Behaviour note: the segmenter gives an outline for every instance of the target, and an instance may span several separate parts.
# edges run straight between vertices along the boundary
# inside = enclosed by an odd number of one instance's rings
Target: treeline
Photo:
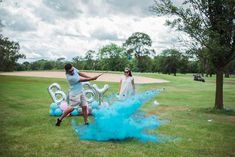
[[[0,35],[0,49],[1,53],[0,58],[1,62],[0,67],[0,71],[14,71],[49,70],[63,70],[65,63],[72,63],[76,67],[81,70],[92,70],[115,71],[123,71],[124,67],[129,67],[132,71],[137,72],[158,72],[166,74],[187,73],[199,73],[203,75],[205,74],[210,76],[215,73],[215,69],[211,63],[208,54],[208,50],[205,48],[197,49],[193,49],[186,52],[181,52],[175,49],[169,49],[163,50],[160,54],[156,55],[155,50],[151,48],[152,44],[152,41],[148,35],[140,32],[133,33],[121,46],[112,43],[104,46],[96,52],[92,50],[85,52],[85,56],[75,56],[70,62],[64,58],[60,58],[53,60],[47,60],[43,59],[32,62],[17,63],[17,60],[21,58],[26,58],[26,56],[19,53],[20,45]],[[235,73],[235,61],[231,61],[224,70],[224,73],[228,76],[233,73]]]
[[[203,75],[211,76],[215,73],[215,69],[209,65],[206,60],[200,60],[196,59],[192,60],[192,58],[187,55],[183,55],[182,53],[175,49],[167,49],[163,51],[158,55],[152,57],[146,55],[138,58],[138,59],[127,54],[124,48],[114,44],[110,44],[103,47],[97,52],[90,50],[86,52],[84,57],[78,56],[74,57],[71,62],[64,59],[66,58],[59,58],[56,60],[39,60],[32,62],[25,62],[21,64],[17,64],[16,70],[19,71],[42,70],[63,70],[65,63],[71,63],[76,67],[81,70],[91,70],[114,71],[123,71],[124,67],[129,67],[135,72],[157,72],[167,74],[171,74],[176,75],[176,73],[199,73]],[[225,70],[225,74],[228,76],[235,73],[235,61],[232,61]]]

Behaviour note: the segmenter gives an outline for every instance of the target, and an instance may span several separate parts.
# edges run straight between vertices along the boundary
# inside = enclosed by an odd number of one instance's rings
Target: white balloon
[[[56,90],[61,90],[61,88],[59,84],[58,83],[54,83],[52,84],[47,88],[51,90],[54,88],[58,89]]]
[[[61,92],[61,88],[59,84],[58,83],[54,83],[52,84],[48,87],[48,91],[52,99],[55,103],[59,103],[64,100],[66,100],[66,95],[62,90]]]
[[[90,103],[94,101],[96,95],[93,90],[87,89],[89,90],[85,90],[84,93],[85,97],[87,102]],[[90,94],[91,95],[90,98],[86,95],[89,95]]]
[[[104,88],[99,88],[96,84],[92,85],[91,84],[90,82],[83,82],[82,84],[85,97],[88,103],[92,103],[94,101],[98,99],[99,105],[105,104],[105,102],[103,102],[103,97],[104,93],[108,90],[109,86],[110,85],[106,84],[102,87]],[[66,95],[61,89],[60,85],[57,83],[53,83],[48,87],[48,91],[52,99],[55,103],[59,103],[63,101],[66,101],[67,97]]]
[[[96,84],[92,85],[91,86],[90,82],[83,82],[82,84],[86,99],[88,102],[89,103],[93,102],[95,99],[96,98],[98,99],[99,103],[99,105],[101,105],[103,101],[103,97],[104,93],[108,90],[109,87],[106,83],[103,88],[99,88]],[[89,99],[88,96],[86,95],[91,94],[91,96]]]
[[[66,101],[66,96],[64,92],[62,91],[56,91],[54,95],[55,95],[56,99],[55,100],[56,103],[59,103],[63,101]],[[58,97],[59,95],[59,99]]]
[[[99,106],[100,105],[102,105],[103,101],[103,97],[104,93],[108,90],[109,87],[106,83],[103,88],[97,88],[99,87],[95,84],[94,83],[93,87],[96,92],[98,95]]]
[[[93,86],[96,91],[100,94],[104,94],[108,89],[109,87],[106,83],[103,88],[99,88],[95,83]]]
[[[91,82],[82,82],[83,89],[85,89],[85,87],[89,87],[87,88],[92,89],[93,88],[91,84],[89,83]]]

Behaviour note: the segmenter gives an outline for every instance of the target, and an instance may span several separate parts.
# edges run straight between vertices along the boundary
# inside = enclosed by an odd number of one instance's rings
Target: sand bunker
[[[0,73],[0,75],[4,75],[19,76],[39,77],[54,78],[65,78],[65,74],[64,72],[52,71],[28,71],[24,72],[4,72]],[[141,84],[158,83],[163,83],[170,82],[165,80],[159,79],[150,78],[146,77],[138,76],[133,76],[136,84]],[[109,73],[105,73],[100,77],[99,77],[97,81],[114,82],[119,82],[122,75],[123,74],[115,74]],[[102,74],[97,72],[93,73],[89,72],[83,72],[85,73],[89,76],[95,76],[98,74]]]

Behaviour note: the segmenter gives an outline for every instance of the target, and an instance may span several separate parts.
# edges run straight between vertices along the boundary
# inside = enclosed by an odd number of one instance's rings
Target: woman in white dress
[[[119,90],[118,95],[119,95],[119,99],[124,100],[124,99],[129,97],[135,95],[135,89],[134,78],[132,76],[131,72],[129,68],[125,68],[124,72],[124,76],[122,76],[120,82],[119,86]]]

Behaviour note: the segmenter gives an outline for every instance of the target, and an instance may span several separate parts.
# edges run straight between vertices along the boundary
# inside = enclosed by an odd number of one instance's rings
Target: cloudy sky
[[[158,17],[149,11],[149,7],[153,4],[153,0],[4,0],[0,5],[0,18],[4,26],[1,31],[3,35],[8,37],[12,40],[19,42],[21,48],[20,52],[26,55],[28,61],[32,61],[40,59],[56,59],[60,57],[65,57],[66,59],[70,59],[76,56],[84,56],[85,52],[90,49],[96,51],[103,46],[110,43],[114,43],[120,45],[134,32],[143,32],[149,35],[153,42],[152,46],[158,54],[165,48],[181,48],[182,44],[178,39],[182,34],[174,31],[164,25],[166,17]]]

